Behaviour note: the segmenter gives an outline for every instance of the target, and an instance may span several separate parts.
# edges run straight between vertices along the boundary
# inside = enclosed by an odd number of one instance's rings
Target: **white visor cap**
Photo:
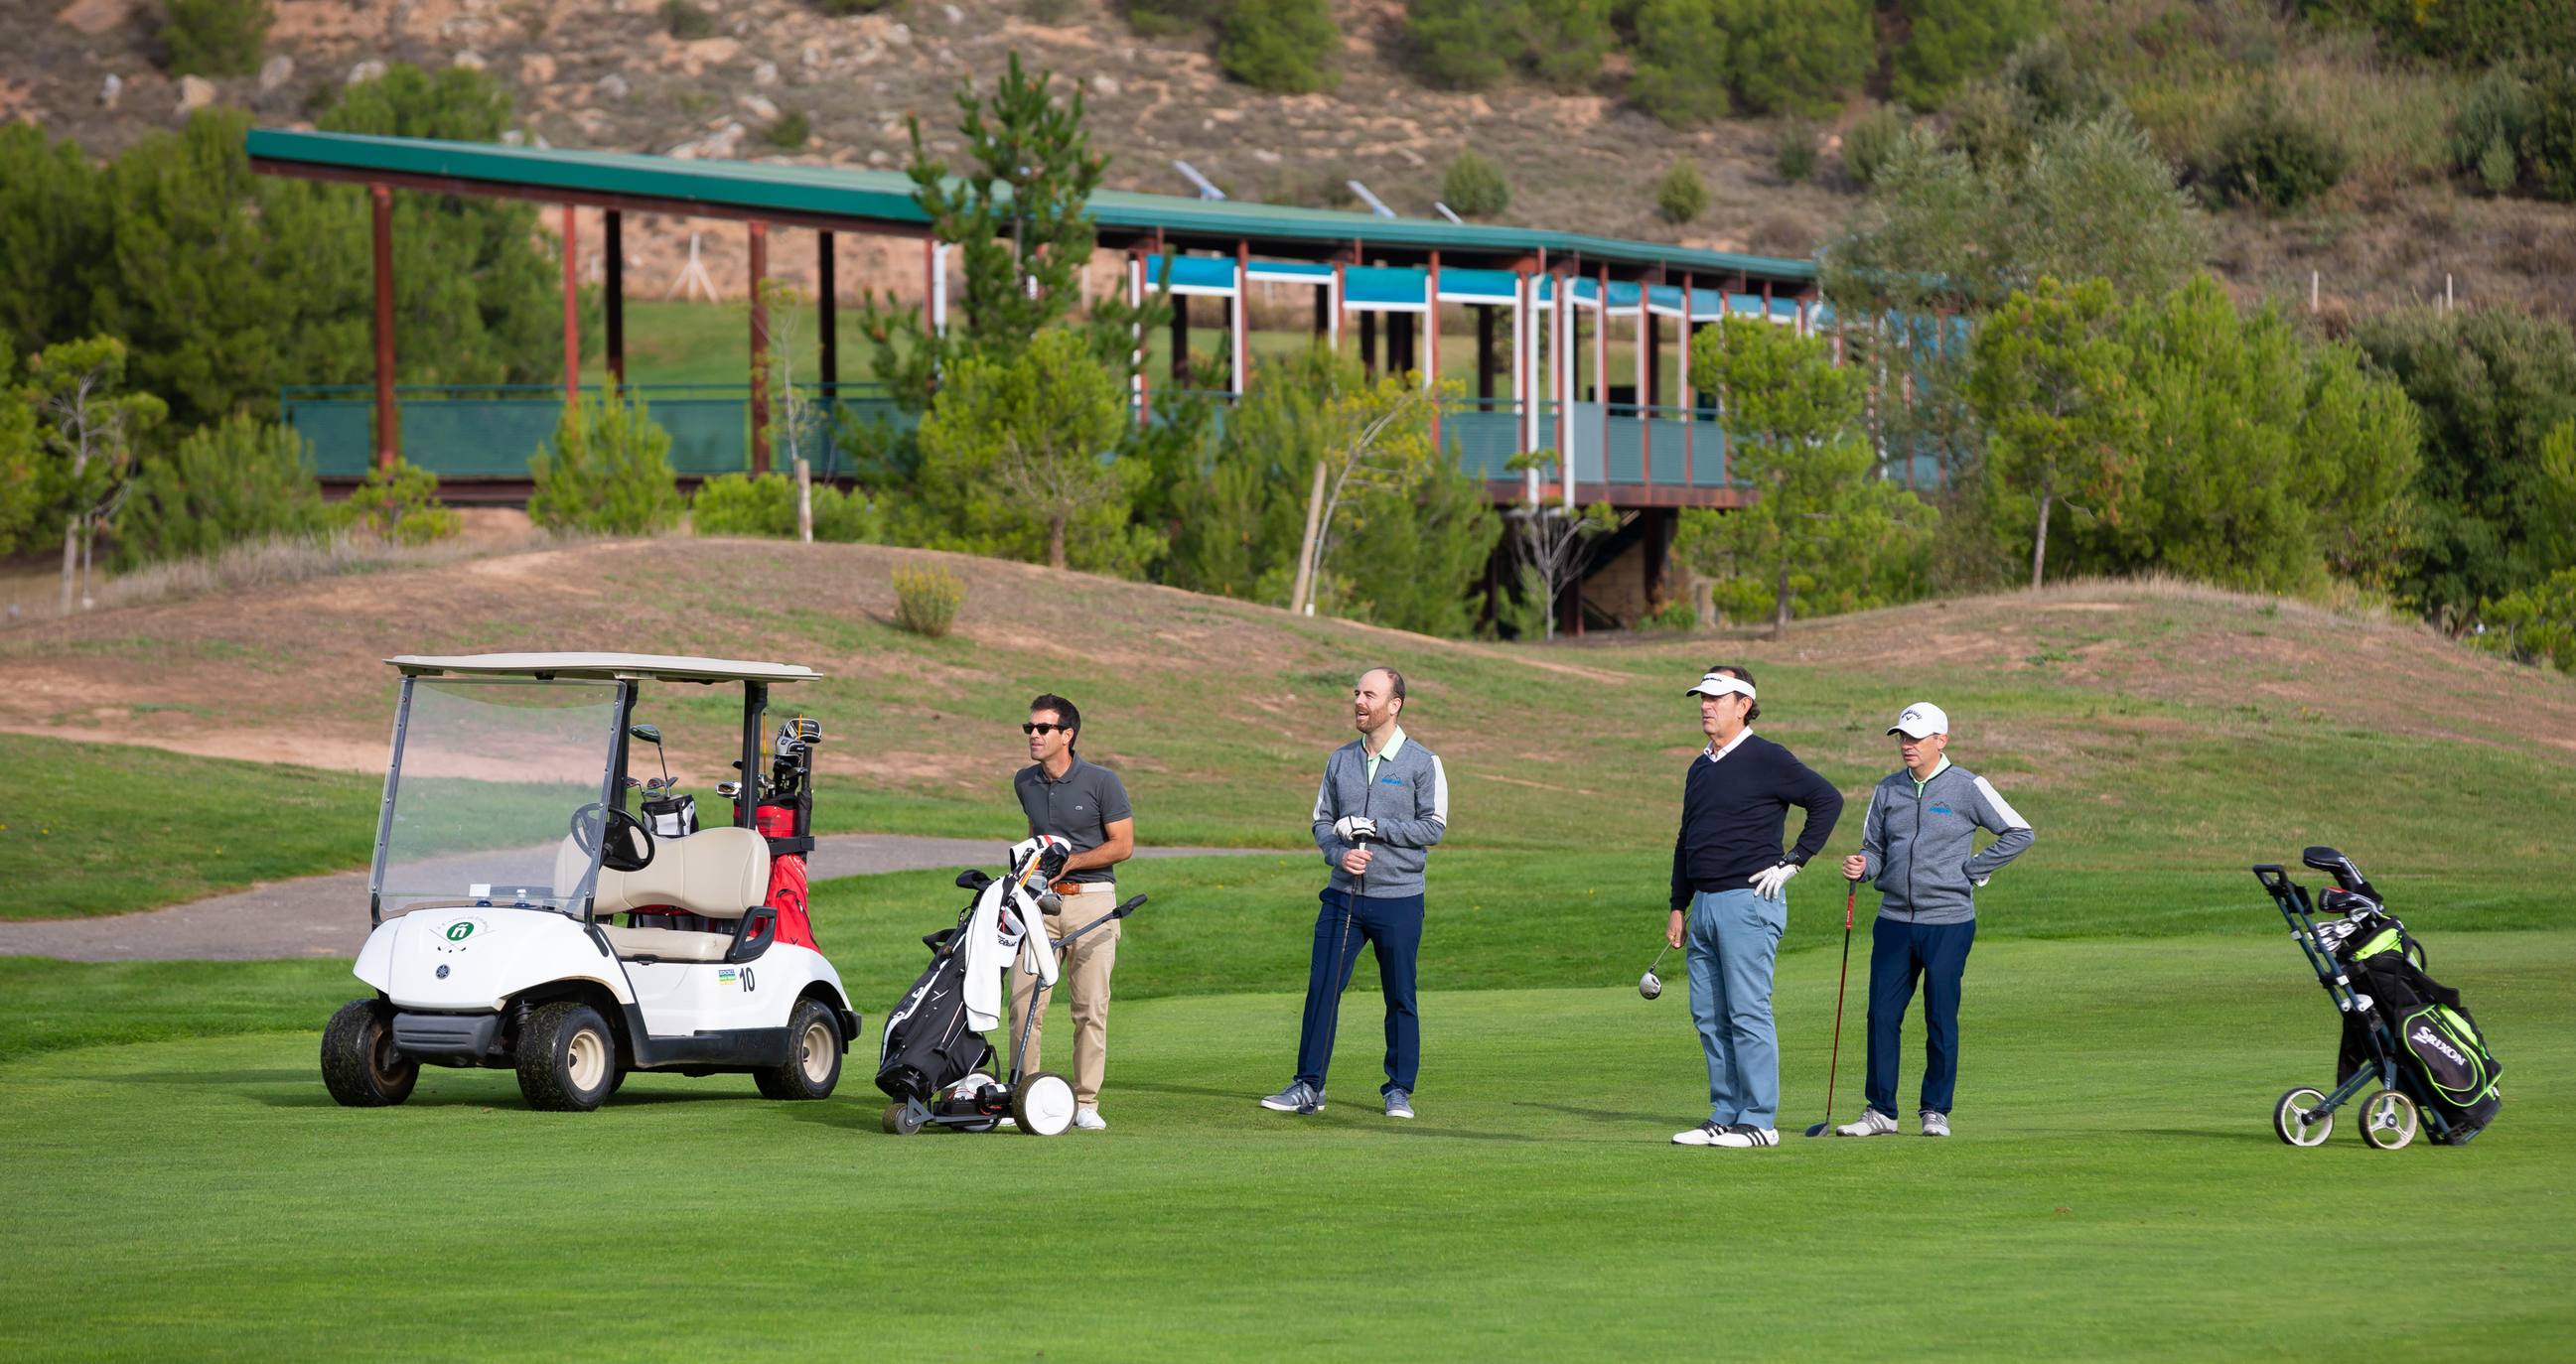
[[[1945,734],[1949,733],[1949,722],[1945,711],[1930,702],[1920,702],[1908,706],[1886,732],[1891,735],[1901,733],[1909,737],[1920,739],[1936,733]]]
[[[1713,697],[1731,693],[1741,694],[1752,699],[1757,695],[1753,685],[1739,678],[1712,671],[1704,675],[1695,686],[1686,690],[1685,695],[1693,695]]]

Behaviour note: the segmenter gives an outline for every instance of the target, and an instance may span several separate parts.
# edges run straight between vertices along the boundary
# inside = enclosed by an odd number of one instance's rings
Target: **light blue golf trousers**
[[[1777,1041],[1771,1003],[1774,961],[1786,919],[1785,899],[1764,900],[1748,889],[1695,893],[1684,931],[1692,1016],[1706,1054],[1712,1122],[1776,1128],[1779,1090]]]

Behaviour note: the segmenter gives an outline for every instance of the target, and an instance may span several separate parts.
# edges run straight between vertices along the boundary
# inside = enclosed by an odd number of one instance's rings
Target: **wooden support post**
[[[926,236],[923,243],[924,293],[922,307],[923,326],[926,333],[936,335],[939,327],[936,305],[937,241]]]
[[[612,388],[622,396],[626,383],[626,362],[624,340],[622,211],[611,209],[604,212],[604,308],[606,363]]]
[[[837,266],[834,234],[829,231],[817,231],[819,374],[819,389],[828,413],[834,410],[839,382],[839,363],[837,329]]]
[[[578,402],[579,368],[576,209],[568,203],[562,206],[563,369],[566,404],[572,405]]]
[[[1688,272],[1684,274],[1682,316],[1678,332],[1680,351],[1678,363],[1678,385],[1681,402],[1684,437],[1683,484],[1688,487],[1695,477],[1694,462],[1695,429],[1697,422],[1697,403],[1691,377],[1692,353],[1696,328],[1695,317],[1696,301],[1695,278]]]
[[[769,389],[769,324],[765,286],[767,261],[767,223],[755,219],[748,224],[749,254],[750,380],[750,472],[756,476],[770,471]]]
[[[1426,360],[1422,372],[1423,388],[1436,394],[1439,368],[1439,281],[1440,277],[1439,254],[1435,249],[1429,253],[1428,274],[1426,290]],[[1435,397],[1431,412],[1431,434],[1435,452],[1441,447],[1441,410]]]
[[[389,473],[400,459],[399,421],[395,395],[394,279],[391,242],[390,189],[386,184],[370,185],[374,287],[373,343],[375,356],[374,393],[375,442],[374,463],[376,470]]]
[[[1607,344],[1610,286],[1609,272],[1606,263],[1597,268],[1597,305],[1595,315],[1593,395],[1599,407],[1601,435],[1600,448],[1605,497],[1608,489],[1610,441],[1610,407],[1608,399],[1607,366],[1608,359]]]
[[[1150,397],[1142,323],[1140,319],[1131,326],[1131,368],[1133,372],[1133,399],[1136,422],[1140,428],[1150,421]],[[1144,298],[1144,259],[1141,249],[1130,247],[1128,254],[1128,304],[1141,315]]]
[[[1248,331],[1249,282],[1248,264],[1248,242],[1238,238],[1234,278],[1235,289],[1231,311],[1231,390],[1238,398],[1247,391],[1249,366]]]

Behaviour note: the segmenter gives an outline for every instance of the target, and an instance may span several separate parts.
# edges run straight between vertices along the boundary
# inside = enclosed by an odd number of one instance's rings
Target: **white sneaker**
[[[1920,1134],[1927,1137],[1947,1137],[1951,1135],[1946,1115],[1932,1110],[1924,1110],[1919,1113],[1920,1125]]]
[[[1778,1134],[1776,1129],[1739,1123],[1726,1128],[1717,1135],[1714,1144],[1722,1147],[1743,1148],[1774,1147],[1778,1145]]]
[[[1712,1120],[1691,1129],[1674,1134],[1672,1144],[1690,1146],[1713,1146],[1718,1144],[1720,1136],[1731,1129]]]
[[[1073,1127],[1086,1131],[1106,1131],[1108,1126],[1095,1107],[1077,1107],[1073,1119]]]
[[[1900,1130],[1895,1119],[1874,1109],[1865,1109],[1860,1118],[1852,1122],[1833,1128],[1833,1134],[1837,1136],[1857,1137],[1895,1134]]]

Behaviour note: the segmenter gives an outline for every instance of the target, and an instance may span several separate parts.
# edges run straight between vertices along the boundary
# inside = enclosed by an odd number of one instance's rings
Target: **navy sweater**
[[[1685,784],[1682,817],[1672,860],[1671,908],[1685,908],[1694,891],[1747,890],[1752,876],[1784,861],[1801,866],[1821,851],[1837,821],[1843,802],[1835,786],[1799,762],[1787,749],[1756,734],[1748,734],[1722,759],[1713,763],[1703,755],[1693,757]],[[1793,804],[1808,812],[1796,844],[1785,857],[1781,851],[1787,810]]]

